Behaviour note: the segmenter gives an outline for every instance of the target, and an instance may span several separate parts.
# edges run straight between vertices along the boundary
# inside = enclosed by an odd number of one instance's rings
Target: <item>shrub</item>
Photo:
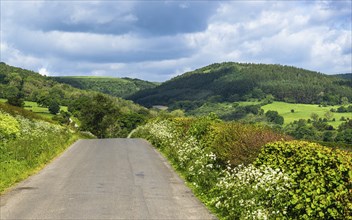
[[[281,140],[292,140],[292,138],[288,136],[277,133],[268,128],[263,127],[254,125],[244,124],[239,123],[235,122],[230,122],[228,123],[217,123],[212,126],[212,131],[208,138],[209,145],[214,153],[218,156],[220,160],[225,164],[228,160],[232,165],[247,164],[252,163],[260,152],[261,147],[267,143],[276,141]]]
[[[232,169],[230,167],[222,172],[218,182],[211,193],[213,197],[210,202],[226,219],[281,219],[285,218],[287,211],[286,205],[290,199],[288,195],[291,185],[291,180],[288,176],[278,169],[273,169],[267,166],[262,166],[256,167],[251,164],[247,166],[240,165]]]
[[[288,207],[288,215],[292,218],[315,219],[351,219],[352,213],[352,192],[351,188],[352,184],[352,153],[339,150],[333,150],[314,143],[299,141],[293,141],[291,142],[279,142],[268,144],[264,146],[255,163],[257,165],[266,165],[275,169],[279,169],[288,174],[293,181],[293,186],[289,193],[291,198],[287,205]]]
[[[265,115],[267,117],[268,121],[279,125],[283,125],[284,123],[284,119],[283,117],[279,115],[277,111],[272,111],[270,110],[266,112]]]
[[[287,191],[290,185],[290,181],[286,174],[278,170],[274,170],[267,166],[261,166],[255,167],[251,165],[232,168],[231,164],[226,163],[227,157],[235,158],[238,155],[226,154],[224,158],[218,158],[225,143],[229,146],[229,152],[239,144],[242,144],[238,149],[247,147],[247,151],[253,150],[250,146],[253,144],[261,145],[268,141],[282,139],[283,135],[276,135],[265,128],[235,123],[224,123],[217,120],[216,117],[209,116],[198,119],[190,118],[179,118],[164,120],[156,120],[138,128],[133,134],[134,137],[142,137],[147,139],[164,153],[185,178],[194,188],[197,193],[225,219],[242,218],[283,217],[285,212],[286,208],[280,204],[287,204],[286,199],[288,194]],[[222,139],[223,133],[227,139]],[[244,157],[248,156],[241,152]],[[248,158],[243,160],[249,161]]]
[[[52,102],[51,102],[48,108],[49,112],[52,114],[57,115],[55,114],[59,113],[60,109],[60,107],[58,103],[54,101]]]
[[[245,125],[237,123],[224,123],[210,117],[204,117],[200,119],[190,118],[179,118],[164,120],[155,120],[137,129],[133,136],[145,138],[162,151],[182,174],[202,200],[224,219],[351,219],[352,200],[352,153],[331,149],[313,143],[296,141],[267,143],[276,140],[285,139],[289,141],[290,137],[275,133],[265,128],[252,125]],[[230,163],[226,162],[230,158]]]
[[[0,139],[4,140],[12,137],[16,137],[19,133],[19,124],[15,118],[8,114],[1,111],[0,112]]]

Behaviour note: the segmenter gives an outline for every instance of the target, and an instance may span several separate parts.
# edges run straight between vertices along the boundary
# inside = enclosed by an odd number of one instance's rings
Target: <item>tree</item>
[[[335,141],[340,141],[348,144],[352,144],[352,129],[346,129],[348,130],[344,130],[338,133],[336,137]]]
[[[341,100],[341,105],[347,105],[349,102],[348,98],[346,97],[342,97]]]
[[[330,111],[326,111],[324,115],[325,118],[329,121],[333,118],[334,114]]]
[[[267,94],[264,100],[263,99],[263,104],[268,104],[273,103],[274,99],[275,99],[273,95],[272,94],[268,94],[268,96]]]
[[[331,131],[325,131],[323,134],[323,141],[328,142],[332,142],[333,140],[334,133]]]
[[[347,108],[343,107],[345,106],[340,106],[337,110],[337,112],[342,113],[347,112]]]
[[[70,113],[68,112],[64,112],[66,111],[61,110],[59,114],[55,115],[52,119],[59,122],[61,124],[65,125],[69,125],[72,121],[70,119]]]
[[[271,122],[272,122],[276,124],[283,125],[284,123],[284,118],[277,113],[279,112],[270,110],[266,112],[265,115],[270,123]]]
[[[319,115],[317,113],[313,112],[312,114],[311,112],[310,118],[314,120],[312,121],[318,121],[319,117]]]
[[[349,105],[347,108],[347,112],[352,112],[352,105]]]
[[[114,99],[105,95],[99,94],[90,99],[83,98],[82,100],[78,100],[79,105],[81,105],[76,108],[79,109],[79,119],[81,122],[81,128],[89,131],[95,135],[100,138],[111,137],[116,137],[121,130],[121,128],[118,122],[118,119],[121,115],[120,109],[118,108],[116,103],[115,103]]]
[[[56,115],[58,112],[59,114],[60,108],[60,107],[58,103],[54,101],[49,105],[48,109],[50,113]]]
[[[23,107],[24,105],[24,101],[23,97],[24,97],[23,93],[15,87],[14,86],[12,92],[8,94],[7,99],[7,103],[14,106]]]

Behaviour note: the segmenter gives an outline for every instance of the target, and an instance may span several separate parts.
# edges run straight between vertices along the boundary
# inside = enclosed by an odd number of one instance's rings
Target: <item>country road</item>
[[[0,219],[134,219],[215,219],[194,196],[159,153],[155,151],[149,143],[142,139],[103,139],[101,140],[81,140],[77,142],[40,172],[19,184],[6,194],[0,197]]]

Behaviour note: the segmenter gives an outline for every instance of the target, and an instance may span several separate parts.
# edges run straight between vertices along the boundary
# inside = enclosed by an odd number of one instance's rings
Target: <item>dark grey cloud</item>
[[[120,34],[133,32],[136,33],[154,35],[170,35],[195,32],[205,30],[207,26],[208,19],[217,8],[218,3],[214,2],[205,2],[197,1],[193,2],[181,1],[142,1],[138,2],[126,1],[92,1],[74,1],[70,2],[64,1],[48,1],[38,2],[33,7],[33,1],[5,2],[4,7],[12,7],[13,11],[14,19],[18,25],[24,26],[33,30],[38,30],[46,32],[52,31],[75,32],[85,32],[107,34]]]
[[[50,33],[40,32],[34,32],[23,29],[15,29],[17,30],[8,31],[4,39],[8,41],[16,42],[16,48],[20,48],[21,51],[25,51],[34,56],[53,57],[57,56],[64,60],[84,61],[101,63],[102,62],[108,62],[126,63],[147,61],[171,59],[175,59],[183,57],[190,57],[196,50],[188,46],[184,38],[177,36],[162,36],[154,38],[142,38],[138,35],[129,34],[116,36],[114,35],[103,35],[91,33],[49,32]]]
[[[9,8],[10,11],[6,12],[5,13],[11,16],[11,20],[17,24],[33,30],[37,30],[47,32],[52,31],[75,32],[106,33],[104,34],[119,34],[131,31],[136,20],[136,18],[132,13],[134,3],[119,1],[104,1],[102,2],[96,1],[17,1],[11,1],[3,3],[3,8]]]
[[[164,2],[156,1],[145,1],[135,6],[135,12],[137,19],[136,26],[144,33],[155,35],[170,35],[184,33],[189,33],[203,31],[207,28],[209,18],[216,10],[218,6],[218,2],[206,1],[168,1]]]

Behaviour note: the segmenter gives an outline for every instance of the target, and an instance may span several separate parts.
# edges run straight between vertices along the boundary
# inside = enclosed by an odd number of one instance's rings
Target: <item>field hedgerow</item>
[[[291,138],[275,134],[267,129],[249,125],[225,123],[211,118],[189,119],[178,118],[165,120],[156,120],[138,128],[133,136],[145,138],[162,151],[193,188],[196,194],[222,219],[351,219],[351,204],[352,162],[350,152],[335,151],[316,144],[296,141],[291,142],[285,141],[271,143],[272,141]],[[232,160],[223,161],[227,158],[232,158]],[[240,156],[240,161],[235,157]],[[256,153],[247,152],[252,150]],[[255,137],[255,133],[260,135]]]
[[[194,121],[175,119],[177,120],[165,120],[152,122],[138,128],[134,134],[135,137],[142,137],[148,139],[152,144],[160,149],[171,161],[193,187],[197,194],[224,219],[262,219],[276,217],[283,217],[286,212],[286,207],[281,205],[282,201],[286,201],[290,184],[290,178],[281,171],[272,169],[266,166],[260,166],[256,167],[251,165],[232,168],[231,163],[224,166],[217,156],[207,144],[206,142],[197,140],[203,135],[207,135],[211,131],[208,126],[213,124],[202,121],[198,122],[201,127],[195,128],[194,126],[184,126],[189,122],[194,123]],[[185,132],[185,127],[189,129],[189,133]],[[193,134],[198,134],[198,139]]]
[[[289,213],[292,218],[309,219],[352,219],[352,152],[328,148],[317,144],[301,141],[292,141],[290,142],[276,142],[265,145],[262,150],[255,163],[258,165],[264,165],[269,166],[275,169],[279,168],[285,171],[292,178],[292,189],[289,193],[291,198],[287,203]]]

